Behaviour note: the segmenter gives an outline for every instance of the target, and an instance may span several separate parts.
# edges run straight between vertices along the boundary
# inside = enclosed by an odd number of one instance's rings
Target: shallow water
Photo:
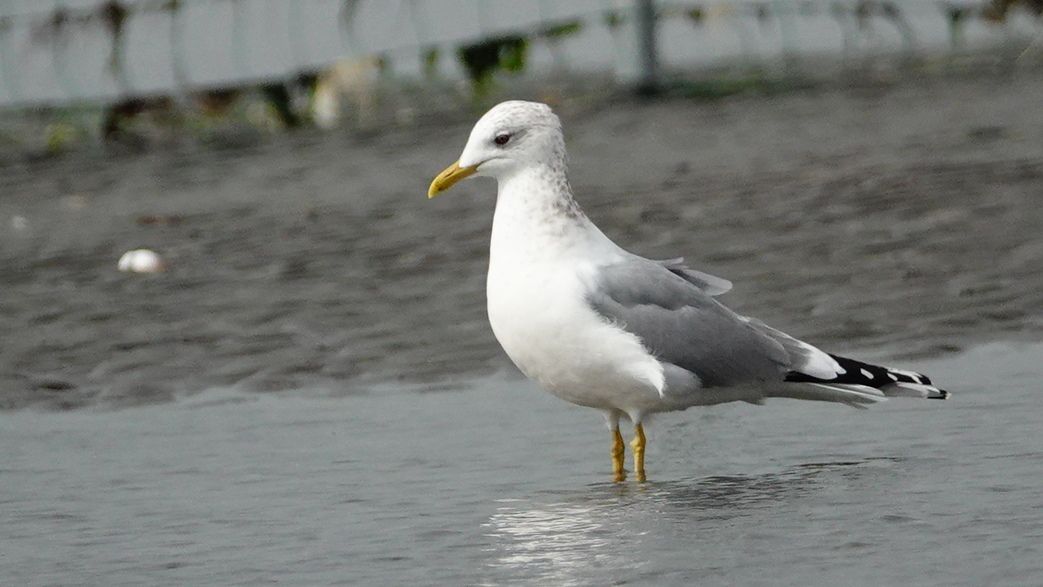
[[[664,416],[650,426],[650,483],[609,484],[609,438],[598,413],[567,405],[510,376],[494,376],[442,393],[383,391],[346,396],[315,388],[276,396],[212,390],[178,402],[114,411],[0,413],[0,475],[3,480],[1,584],[407,584],[532,584],[599,585],[614,583],[783,585],[896,584],[938,585],[1039,584],[1043,581],[1043,465],[1040,391],[1042,344],[994,343],[954,356],[910,365],[932,373],[956,394],[952,402],[893,400],[866,411],[831,405],[779,400],[762,407],[730,405]]]

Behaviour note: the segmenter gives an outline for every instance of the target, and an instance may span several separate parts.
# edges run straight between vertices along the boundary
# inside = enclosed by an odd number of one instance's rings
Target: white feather
[[[884,386],[882,389],[887,396],[896,397],[931,398],[935,398],[944,399],[948,397],[947,393],[935,387],[926,385],[906,382],[897,382]]]

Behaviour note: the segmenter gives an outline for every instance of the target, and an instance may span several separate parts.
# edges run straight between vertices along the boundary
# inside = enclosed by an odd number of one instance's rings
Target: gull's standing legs
[[[634,457],[634,468],[636,477],[638,482],[645,482],[646,478],[644,464],[644,457],[646,440],[642,425],[639,421],[635,426],[635,434],[632,440],[631,445]]]
[[[611,411],[606,413],[606,421],[613,435],[613,445],[611,451],[611,455],[613,464],[614,482],[623,482],[626,478],[626,472],[624,467],[625,447],[624,441],[619,429],[619,412]]]
[[[613,431],[614,437],[614,441],[611,453],[613,461],[614,482],[623,482],[626,478],[626,472],[624,467],[625,445],[621,434],[617,426]]]

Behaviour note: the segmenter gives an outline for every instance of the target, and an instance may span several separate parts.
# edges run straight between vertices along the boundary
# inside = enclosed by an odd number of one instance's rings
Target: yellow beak
[[[430,185],[428,192],[428,199],[433,198],[447,190],[460,181],[474,174],[477,170],[477,166],[464,167],[460,167],[457,161],[437,175]]]

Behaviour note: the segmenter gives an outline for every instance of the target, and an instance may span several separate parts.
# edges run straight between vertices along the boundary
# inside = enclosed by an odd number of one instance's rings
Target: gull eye
[[[508,133],[502,133],[495,136],[494,141],[495,145],[502,146],[507,144],[511,137]]]

